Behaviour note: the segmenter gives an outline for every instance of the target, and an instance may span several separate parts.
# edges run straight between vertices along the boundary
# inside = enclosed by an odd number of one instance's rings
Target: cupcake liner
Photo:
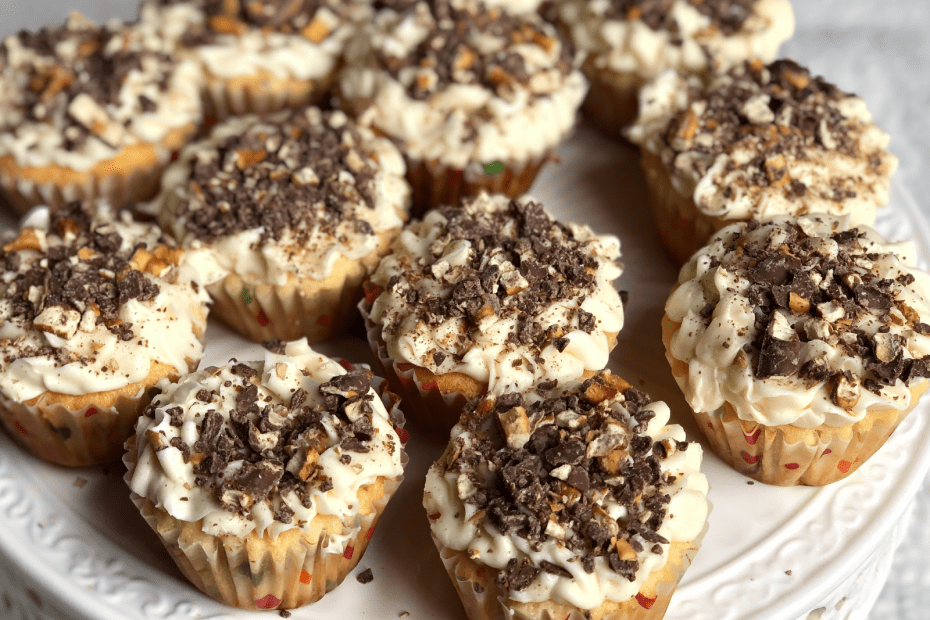
[[[0,157],[0,190],[16,211],[22,216],[35,206],[44,205],[54,209],[73,201],[90,201],[102,199],[117,207],[153,198],[158,192],[161,176],[173,156],[197,131],[197,127],[192,124],[171,131],[159,145],[139,144],[126,147],[115,157],[97,164],[88,171],[82,172],[54,165],[39,168],[20,166],[11,155]]]
[[[331,540],[326,527],[333,527],[331,515],[318,515],[308,534],[298,529],[285,530],[275,540],[267,533],[260,537],[253,532],[245,537],[208,535],[202,531],[202,521],[186,522],[175,518],[146,498],[131,492],[131,498],[143,517],[159,538],[180,570],[199,590],[222,603],[249,610],[291,609],[315,602],[339,585],[361,560],[374,533],[377,522],[391,498],[404,479],[402,475],[392,479],[379,478],[378,483],[361,487],[368,490],[371,509],[370,513],[356,515],[350,523],[340,523],[340,527],[358,527],[358,533],[340,550],[329,552]],[[131,479],[137,457],[136,436],[132,435],[127,442],[127,482]],[[382,396],[391,402],[391,419],[402,427],[403,417],[396,408],[396,401],[383,391]],[[379,497],[372,490],[379,482],[382,492]],[[409,459],[404,451],[401,464],[405,467]]]
[[[900,423],[916,406],[920,397],[930,386],[930,381],[923,381],[910,388],[911,406],[901,411],[890,408],[870,409],[860,422],[838,427],[822,426],[810,429],[788,425],[770,426],[740,419],[730,402],[712,412],[694,412],[695,417],[717,455],[737,471],[760,482],[781,486],[805,485],[810,486],[823,486],[845,478],[858,469],[883,445]],[[663,320],[663,339],[673,374],[680,386],[688,380],[688,369],[685,363],[672,357],[669,348],[670,338],[681,327],[666,316]]]
[[[437,161],[426,161],[407,158],[407,177],[412,189],[412,217],[420,216],[428,210],[444,205],[457,206],[463,197],[475,196],[483,191],[504,194],[513,198],[521,196],[529,190],[541,168],[553,158],[551,151],[527,162],[506,162],[502,171],[495,174],[486,173],[480,165],[476,167],[471,165],[465,170],[458,170],[445,166]]]
[[[124,454],[124,442],[133,432],[137,418],[150,399],[148,390],[164,377],[177,377],[172,368],[161,364],[152,369],[145,380],[114,390],[77,396],[46,392],[26,402],[17,402],[0,395],[0,419],[11,436],[38,457],[56,464],[73,467],[80,467],[115,462]],[[196,363],[191,363],[189,369],[194,370]]]
[[[663,568],[652,573],[634,597],[622,603],[607,600],[598,607],[587,611],[555,602],[521,603],[507,599],[505,592],[494,582],[499,570],[477,564],[466,553],[446,548],[433,534],[433,539],[444,565],[461,600],[469,620],[661,620],[682,577],[690,565],[700,546],[707,531],[706,523],[703,530],[692,542],[672,542],[669,552],[669,560]]]
[[[369,319],[367,303],[363,300],[358,306],[364,320],[369,343],[381,366],[382,371],[392,390],[400,396],[402,408],[411,427],[430,438],[443,443],[448,441],[451,429],[457,423],[468,400],[486,393],[487,386],[463,374],[454,373],[438,376],[424,368],[408,364],[399,364],[390,359],[384,342],[380,335],[381,327]],[[460,383],[464,390],[440,390],[439,381],[445,383],[450,379],[450,375],[455,375],[452,383]]]
[[[646,150],[642,150],[642,165],[649,188],[652,207],[662,246],[675,266],[680,267],[686,263],[694,253],[701,249],[718,230],[737,221],[710,216],[700,212],[694,202],[693,197],[681,195],[672,184],[670,173],[657,155]]]
[[[582,105],[582,112],[602,133],[612,138],[625,141],[622,130],[636,120],[638,113],[638,97],[640,88],[646,83],[645,79],[633,72],[616,72],[606,68],[599,68],[594,65],[593,56],[589,56],[581,68],[591,84],[588,93]]]
[[[392,233],[382,233],[379,247],[360,260],[339,260],[331,275],[322,281],[299,277],[295,283],[280,285],[247,283],[236,273],[206,287],[214,302],[211,314],[221,319],[231,328],[252,341],[261,342],[272,339],[289,341],[307,337],[309,343],[319,342],[338,336],[356,316],[355,307],[360,297],[363,279],[389,249]]]
[[[203,91],[205,115],[209,124],[223,121],[230,117],[251,114],[265,115],[287,109],[322,104],[328,95],[336,73],[335,69],[327,75],[316,79],[282,78],[267,72],[263,72],[240,78],[223,79],[209,74]]]

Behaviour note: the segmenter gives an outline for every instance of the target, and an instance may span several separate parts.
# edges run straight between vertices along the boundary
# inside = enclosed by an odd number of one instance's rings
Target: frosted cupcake
[[[264,114],[323,102],[339,66],[346,41],[354,31],[356,23],[369,15],[370,3],[366,0],[298,0],[287,2],[276,0],[145,0],[141,10],[140,23],[161,33],[165,39],[176,42],[178,54],[196,61],[205,73],[204,98],[207,115],[213,120],[223,120],[232,115]]]
[[[224,603],[249,610],[290,609],[316,601],[339,584],[362,558],[381,512],[403,478],[404,450],[392,422],[391,399],[374,391],[369,371],[349,370],[312,350],[304,340],[286,344],[280,354],[268,352],[263,360],[208,368],[174,382],[164,381],[128,443],[126,480],[133,492],[132,499],[186,577],[203,592]]]
[[[202,288],[191,282],[182,252],[155,226],[135,223],[127,217],[110,221],[106,212],[92,218],[76,203],[53,215],[48,226],[25,227],[0,250],[0,419],[12,437],[43,459],[63,465],[84,466],[117,460],[153,385],[164,377],[176,377],[195,368],[202,357],[208,298]]]
[[[553,27],[534,14],[516,16],[475,3],[470,8],[449,0],[388,3],[347,47],[347,66],[337,81],[342,105],[364,123],[394,140],[407,159],[409,179],[413,188],[415,214],[443,204],[458,204],[460,197],[476,195],[481,189],[519,197],[530,187],[538,172],[574,125],[576,112],[586,90],[586,82],[576,67],[574,52]]]
[[[427,474],[424,500],[433,538],[470,620],[542,620],[571,618],[661,620],[677,585],[701,544],[709,509],[706,478],[700,471],[702,452],[699,444],[686,442],[682,427],[669,424],[669,408],[606,371],[582,383],[571,382],[558,387],[539,385],[537,391],[524,395],[508,392],[471,404],[453,433],[448,449]]]
[[[554,222],[539,204],[528,198],[516,200],[483,194],[459,207],[445,207],[432,211],[406,228],[366,285],[366,300],[361,304],[370,343],[385,368],[385,374],[404,399],[404,410],[413,427],[445,441],[467,398],[513,389],[524,390],[540,381],[564,381],[588,376],[604,367],[623,323],[623,306],[612,281],[620,275],[618,238],[597,235],[586,226]]]
[[[850,475],[878,450],[930,385],[930,276],[914,269],[915,252],[909,243],[890,244],[868,227],[847,228],[838,218],[814,215],[795,218],[779,217],[761,225],[754,221],[732,225],[724,229],[682,269],[678,286],[669,299],[663,321],[663,338],[674,376],[718,455],[740,472],[769,484],[822,486]]]
[[[23,32],[6,38],[0,46],[0,190],[21,214],[36,205],[60,206],[69,201],[103,198],[115,206],[151,198],[157,190],[159,176],[172,155],[198,130],[202,114],[199,93],[200,72],[194,64],[174,61],[145,36],[115,20],[104,28],[74,12],[63,26],[46,28],[36,33]]]
[[[874,124],[863,99],[846,93],[791,61],[781,60],[766,66],[759,62],[740,65],[706,83],[668,74],[642,90],[642,114],[627,135],[642,147],[642,163],[650,187],[655,218],[663,245],[676,264],[683,264],[719,229],[735,221],[812,213],[848,215],[852,226],[874,224],[876,210],[887,203],[891,176],[899,160],[887,151],[889,136]]]
[[[639,88],[668,70],[705,76],[711,73],[724,71],[747,60],[760,59],[766,62],[774,60],[780,45],[789,39],[794,29],[794,14],[789,0],[664,0],[657,2],[646,0],[566,0],[558,5],[560,21],[570,33],[575,44],[587,54],[583,69],[592,85],[584,104],[584,114],[609,135],[621,138],[621,130],[636,118]]]
[[[161,195],[156,203],[164,227],[171,230],[198,269],[199,282],[205,285],[213,298],[215,315],[251,340],[310,338],[311,343],[339,335],[355,312],[354,307],[361,295],[361,283],[388,250],[407,216],[409,196],[402,158],[391,142],[353,124],[342,112],[322,112],[315,107],[302,110],[283,112],[264,120],[254,117],[236,118],[216,127],[209,138],[185,148],[179,161],[166,172]]]

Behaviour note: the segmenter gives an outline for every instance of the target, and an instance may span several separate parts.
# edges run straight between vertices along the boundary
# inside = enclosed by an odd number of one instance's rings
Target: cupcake
[[[198,269],[198,281],[207,287],[213,299],[215,314],[244,336],[258,342],[306,337],[313,343],[339,335],[348,322],[361,295],[361,285],[400,230],[408,214],[409,188],[404,179],[404,161],[391,142],[353,124],[342,112],[322,112],[316,108],[285,111],[264,120],[254,116],[232,119],[216,127],[208,139],[189,146],[167,172],[156,204],[164,227],[171,230]]]
[[[166,380],[141,417],[124,458],[132,499],[182,572],[201,591],[223,603],[249,610],[290,609],[316,601],[338,585],[361,559],[382,511],[403,478],[404,449],[391,420],[397,413],[388,394],[381,396],[373,389],[371,374],[366,369],[350,370],[316,352],[303,340],[286,344],[280,354],[268,352],[262,362],[235,362],[187,375],[175,383]]]
[[[916,256],[910,244],[890,244],[869,227],[848,228],[837,218],[820,214],[795,218],[781,216],[763,224],[751,220],[726,227],[682,269],[678,286],[667,302],[662,335],[673,374],[716,453],[738,471],[767,484],[823,486],[852,474],[883,444],[930,384],[930,276],[913,268]]]
[[[74,12],[64,25],[10,36],[0,46],[0,191],[21,214],[39,204],[58,207],[70,201],[104,199],[115,206],[150,198],[156,193],[161,172],[171,157],[198,129],[202,114],[199,95],[200,71],[191,63],[174,61],[147,36],[116,21],[101,27]]]
[[[177,44],[177,55],[194,60],[204,71],[204,102],[208,118],[221,121],[233,115],[262,114],[324,102],[339,66],[347,39],[352,35],[358,21],[365,19],[370,10],[370,0],[298,0],[287,2],[276,0],[144,0],[139,21]]]
[[[585,115],[607,134],[619,138],[622,130],[636,118],[639,88],[668,70],[705,76],[713,72],[722,72],[745,61],[759,59],[768,62],[774,60],[780,45],[790,38],[794,29],[794,14],[789,0],[665,0],[658,2],[643,0],[565,0],[559,4],[559,20],[570,34],[573,42],[587,54],[583,69],[592,86],[583,106]]]
[[[863,99],[842,91],[793,62],[784,59],[766,66],[759,62],[740,65],[705,82],[668,73],[643,90],[641,115],[627,135],[642,147],[642,163],[650,189],[655,217],[663,246],[678,266],[687,261],[716,231],[736,221],[812,213],[848,215],[852,226],[873,225],[877,208],[887,203],[891,175],[897,166],[897,157],[887,152],[888,135],[874,124]]]
[[[533,13],[515,16],[493,7],[451,0],[390,1],[347,47],[347,65],[337,80],[341,105],[365,124],[395,141],[407,160],[409,178],[414,192],[414,215],[443,204],[457,204],[462,196],[472,196],[484,190],[516,197],[527,191],[541,168],[574,125],[577,110],[586,90],[586,82],[576,66],[574,49],[564,41],[554,27]]]
[[[686,442],[683,428],[669,423],[669,408],[605,371],[581,383],[572,381],[557,387],[539,384],[535,392],[505,392],[470,404],[441,459],[430,468],[426,480],[424,502],[435,543],[470,620],[662,619],[676,586],[701,545],[709,510],[707,480],[700,470],[703,453],[699,444]]]
[[[42,459],[62,465],[81,466],[111,462],[120,457],[141,409],[148,401],[148,390],[163,378],[180,376],[195,368],[203,354],[202,338],[206,327],[207,295],[190,277],[182,252],[153,225],[134,223],[126,214],[120,219],[109,218],[106,208],[93,218],[77,203],[53,213],[47,226],[26,227],[1,247],[0,265],[0,418],[10,435]]]
[[[484,194],[457,207],[444,207],[427,213],[424,219],[408,225],[366,284],[366,298],[360,306],[366,319],[369,342],[384,367],[386,377],[404,399],[404,410],[413,427],[445,442],[467,399],[490,393],[527,389],[539,381],[554,382],[581,378],[604,368],[623,323],[622,301],[612,282],[620,275],[618,238],[596,235],[586,226],[554,222],[540,204],[528,198],[516,200]]]

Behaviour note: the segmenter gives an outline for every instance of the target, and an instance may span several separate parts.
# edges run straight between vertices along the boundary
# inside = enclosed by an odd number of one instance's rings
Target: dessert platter
[[[633,148],[601,137],[584,124],[558,151],[561,163],[544,172],[532,192],[559,217],[581,222],[620,236],[625,269],[617,287],[631,292],[626,307],[627,324],[608,365],[615,373],[670,404],[673,420],[705,444],[704,470],[711,485],[709,532],[665,615],[668,619],[716,620],[865,618],[888,575],[893,554],[907,527],[912,500],[930,465],[930,455],[919,448],[930,440],[930,418],[923,403],[864,466],[848,478],[825,487],[776,487],[752,482],[720,461],[706,444],[675,385],[662,352],[659,317],[676,275],[659,246],[647,204],[647,192]],[[193,588],[164,554],[160,544],[127,496],[121,465],[70,470],[47,464],[31,456],[4,434],[0,436],[0,555],[0,609],[5,617],[30,619],[263,618],[276,612],[246,612],[223,606]],[[375,579],[365,585],[351,577],[319,602],[292,611],[292,618],[319,619],[339,616],[386,619],[401,617],[462,620],[465,615],[430,539],[428,521],[422,505],[422,485],[427,469],[445,447],[411,432],[405,479],[378,525],[378,532],[356,572],[371,568]],[[889,239],[914,238],[924,266],[930,253],[930,227],[905,189],[893,185],[890,206],[880,211],[876,228]],[[261,347],[241,339],[219,323],[210,323],[204,366],[261,353]],[[319,344],[320,351],[358,362],[374,363],[369,347],[359,336]],[[7,213],[4,227],[15,225]]]
[[[899,162],[864,101],[777,52],[795,30],[790,0],[621,0],[142,0],[136,21],[96,23],[74,12],[61,24],[6,37],[0,48],[0,567],[0,616],[28,619],[337,617],[499,620],[813,620],[865,618],[885,583],[930,463],[930,403],[918,403],[930,380],[930,223],[894,174]]]

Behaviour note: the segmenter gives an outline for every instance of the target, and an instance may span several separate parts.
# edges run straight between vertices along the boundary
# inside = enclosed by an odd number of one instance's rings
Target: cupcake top
[[[500,571],[495,581],[515,602],[551,601],[590,610],[607,601],[623,602],[635,596],[651,574],[667,565],[671,542],[691,542],[703,532],[708,512],[706,477],[699,472],[703,455],[699,444],[686,442],[682,427],[669,424],[669,407],[604,371],[582,383],[572,382],[559,387],[541,386],[533,393],[506,393],[469,405],[443,457],[428,470],[424,502],[434,536],[446,547],[467,552],[471,560]]]
[[[274,539],[283,531],[297,529],[316,541],[322,526],[330,536],[325,552],[342,554],[346,543],[358,533],[358,515],[369,513],[380,483],[402,476],[403,448],[384,403],[371,385],[371,374],[365,369],[348,371],[339,364],[313,350],[304,339],[286,344],[280,353],[267,352],[262,362],[231,362],[224,367],[211,367],[183,377],[177,384],[165,380],[137,425],[134,449],[138,458],[126,457],[129,488],[182,522],[201,521],[207,535],[262,536],[268,532]]]
[[[216,127],[208,139],[189,146],[163,176],[161,196],[155,202],[161,205],[161,220],[191,253],[203,283],[210,284],[233,272],[250,281],[285,284],[297,277],[322,280],[329,276],[341,259],[358,260],[388,245],[387,232],[400,230],[409,208],[409,187],[404,179],[405,167],[401,156],[391,142],[355,125],[341,112],[322,112],[315,107],[297,111],[287,111],[265,119],[252,116],[233,119]]]
[[[188,265],[180,250],[156,226],[133,222],[125,212],[120,219],[112,219],[105,208],[92,218],[78,203],[73,203],[42,227],[24,227],[16,238],[3,245],[0,256],[0,392],[4,397],[24,402],[45,392],[80,395],[113,390],[154,377],[188,372],[189,364],[199,361],[204,351],[200,340],[206,327],[207,294],[189,279]]]
[[[698,79],[667,74],[641,91],[641,117],[629,131],[629,138],[662,159],[678,192],[693,196],[697,208],[705,214],[726,219],[764,219],[777,214],[833,213],[850,215],[852,225],[874,223],[875,209],[887,202],[891,175],[897,166],[897,158],[885,150],[890,138],[873,121],[863,99],[846,93],[788,59],[764,65],[760,62],[742,64],[704,84]]]
[[[199,86],[200,73],[192,63],[177,63],[152,44],[151,38],[115,20],[105,26],[100,26],[73,12],[63,26],[45,28],[34,33],[24,31],[6,38],[0,46],[0,157],[12,156],[20,166],[41,167],[54,165],[85,171],[135,145],[173,146],[180,137],[173,135],[199,125],[201,117]]]
[[[620,275],[618,238],[596,235],[586,226],[554,222],[540,204],[528,198],[517,200],[483,194],[456,207],[444,207],[428,212],[423,220],[408,225],[371,278],[369,295],[375,295],[369,315],[377,326],[392,360],[422,366],[437,374],[460,372],[488,385],[495,394],[512,387],[525,388],[540,380],[565,380],[578,378],[586,371],[605,367],[612,343],[623,324],[623,302],[611,282]]]
[[[335,68],[346,41],[354,31],[355,23],[368,17],[371,3],[367,0],[251,0],[247,2],[236,0],[145,0],[140,13],[140,22],[156,30],[177,46],[179,53],[191,56],[202,62],[209,74],[224,79],[265,74],[281,78],[313,79],[327,77]]]
[[[499,160],[523,162],[540,157],[561,140],[574,123],[575,113],[586,91],[585,79],[575,68],[573,48],[562,39],[556,29],[535,14],[513,16],[499,9],[448,0],[422,0],[414,2],[388,2],[346,49],[348,65],[339,78],[340,97],[364,125],[371,125],[400,143],[405,155],[416,160],[435,161],[459,170]]]
[[[840,219],[824,215],[795,218],[780,217],[762,225],[754,221],[731,225],[723,230],[681,270],[679,285],[666,304],[667,316],[682,326],[671,338],[670,354],[688,366],[686,385],[681,386],[690,405],[697,411],[713,411],[729,401],[740,418],[771,426],[788,424],[804,428],[848,425],[864,418],[869,409],[906,409],[910,404],[910,388],[930,375],[930,276],[914,268],[915,252],[909,243],[891,244],[868,227],[846,228]]]
[[[725,70],[745,60],[760,58],[766,61],[773,60],[780,45],[790,38],[794,29],[794,14],[789,0],[568,0],[560,4],[559,17],[566,24],[575,44],[592,55],[591,60],[596,68],[622,73],[632,73],[646,80],[654,78],[666,70],[673,69],[688,73],[702,73]]]

